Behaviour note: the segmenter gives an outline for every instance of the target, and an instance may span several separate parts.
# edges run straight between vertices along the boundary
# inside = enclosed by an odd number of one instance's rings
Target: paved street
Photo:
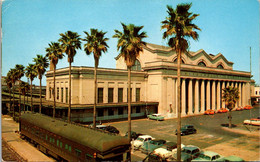
[[[228,124],[228,113],[219,114],[211,115],[212,116],[202,115],[182,118],[182,125],[189,124],[194,125],[197,130],[197,134],[182,136],[182,143],[187,145],[188,144],[199,146],[201,149],[205,149],[217,152],[225,156],[232,155],[236,155],[241,157],[247,160],[260,160],[259,155],[259,136],[258,127],[252,126],[245,126],[242,124],[245,119],[255,118],[259,116],[259,106],[257,106],[251,110],[237,111],[232,111],[232,124],[236,124],[239,129],[250,134],[258,134],[258,136],[248,136],[223,129],[221,124]],[[177,141],[177,137],[174,133],[177,126],[177,119],[171,119],[163,121],[155,121],[144,119],[138,120],[132,120],[132,130],[144,134],[148,134],[158,139],[164,139],[170,141]],[[127,121],[112,123],[111,124],[119,129],[122,135],[127,131]],[[219,149],[219,148],[224,147],[232,148],[234,152]],[[140,153],[134,153],[134,154],[142,157],[146,157]],[[247,150],[250,155],[245,154]],[[238,149],[241,151],[236,152],[236,149]]]

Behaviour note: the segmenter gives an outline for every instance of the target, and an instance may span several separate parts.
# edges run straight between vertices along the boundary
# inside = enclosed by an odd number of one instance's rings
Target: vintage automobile
[[[201,151],[199,147],[191,145],[187,145],[189,146],[185,146],[182,151],[182,152],[187,154],[191,156],[193,160],[194,159],[197,158],[200,154]]]
[[[144,143],[141,147],[141,151],[142,153],[149,154],[149,153],[154,151],[155,149],[160,147],[163,146],[164,143],[165,145],[166,141],[161,139],[159,140],[153,139],[155,140],[152,140],[144,142]]]
[[[216,161],[229,162],[245,162],[245,160],[239,157],[232,155],[230,156],[221,158],[216,160]]]
[[[218,113],[225,113],[229,111],[227,108],[220,108],[218,111]]]
[[[247,125],[253,125],[260,126],[260,119],[253,118],[249,120],[244,120],[244,122],[243,123]]]
[[[168,158],[173,154],[172,151],[173,150],[177,148],[177,143],[175,142],[167,142],[159,148],[156,148],[154,151],[154,153],[162,157]]]
[[[148,119],[150,119],[160,121],[164,120],[164,117],[159,114],[150,114],[152,115],[147,115]]]
[[[97,125],[96,128],[99,129],[112,133],[119,134],[120,133],[118,129],[117,129],[113,126],[107,125],[109,126],[105,125]]]
[[[180,132],[181,130],[181,135],[194,134],[198,131],[193,127],[195,126],[191,125],[183,125],[185,126],[181,127],[181,128]],[[177,130],[176,128],[175,134],[177,135]]]
[[[245,110],[249,110],[253,108],[252,106],[248,105],[247,104],[244,108]]]
[[[184,162],[190,162],[192,160],[192,156],[183,152],[181,152],[181,161]],[[177,153],[174,153],[171,157],[166,160],[170,161],[177,161]]]
[[[151,137],[153,136],[147,135],[140,135],[142,136],[138,136],[136,140],[132,141],[131,143],[135,150],[139,150],[144,143],[144,142],[149,141],[155,138]]]
[[[203,113],[206,115],[214,115],[215,113],[215,111],[210,109],[208,110],[207,110]]]
[[[223,157],[217,153],[210,151],[202,151],[198,157],[192,160],[193,161],[215,161]]]

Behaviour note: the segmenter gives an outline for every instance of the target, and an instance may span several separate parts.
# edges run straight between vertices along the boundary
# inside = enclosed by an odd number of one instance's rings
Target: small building
[[[202,114],[209,109],[217,110],[226,106],[222,100],[222,89],[228,86],[233,86],[239,88],[240,98],[235,106],[244,106],[250,103],[250,92],[251,74],[248,72],[233,70],[233,63],[229,61],[220,53],[215,55],[207,53],[202,49],[195,52],[187,52],[182,55],[181,76],[181,106],[182,116]],[[155,113],[159,113],[167,117],[177,117],[177,56],[175,51],[168,47],[147,43],[143,51],[138,57],[132,69],[131,78],[132,117],[143,117],[147,114]],[[104,68],[98,68],[97,74],[98,90],[97,120],[107,120],[127,118],[127,69],[123,56],[119,55],[116,58],[116,69]],[[72,66],[71,103],[75,106],[72,110],[72,120],[79,120],[85,122],[90,122],[93,118],[94,88],[94,67],[80,67]],[[68,103],[68,97],[69,67],[56,69],[56,101],[64,104]],[[46,73],[46,100],[53,101],[53,71],[52,68]],[[67,106],[60,109],[67,110]],[[65,117],[66,112],[60,116]]]

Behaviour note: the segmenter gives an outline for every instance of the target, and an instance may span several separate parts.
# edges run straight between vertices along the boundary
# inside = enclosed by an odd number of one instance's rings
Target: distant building
[[[212,109],[216,110],[226,106],[222,99],[222,89],[230,85],[239,88],[240,96],[236,106],[244,106],[250,103],[250,92],[251,74],[248,72],[233,70],[233,63],[229,61],[220,53],[216,55],[208,54],[203,50],[195,52],[189,52],[182,55],[181,76],[181,102],[182,116],[201,114],[208,109]],[[144,48],[144,50],[137,59],[132,69],[131,77],[132,115],[134,117],[142,117],[149,113],[159,113],[167,117],[176,117],[177,111],[177,56],[175,51],[168,47],[148,43]],[[116,69],[102,68],[98,68],[98,97],[97,120],[107,120],[127,117],[127,70],[123,56],[119,55],[116,58]],[[72,66],[72,104],[76,105],[72,113],[72,120],[92,121],[93,106],[94,100],[94,68],[90,67],[78,67]],[[68,104],[68,84],[69,78],[68,73],[68,68],[56,69],[56,92],[57,102]],[[53,71],[51,70],[46,73],[46,99],[52,101],[53,99]],[[68,110],[67,106],[62,109]]]
[[[253,86],[253,94],[251,96],[253,102],[257,101],[256,102],[256,103],[260,103],[260,87],[259,86],[255,86],[254,88]]]

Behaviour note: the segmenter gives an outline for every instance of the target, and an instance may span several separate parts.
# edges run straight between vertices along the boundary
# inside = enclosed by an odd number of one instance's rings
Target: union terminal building
[[[251,74],[248,72],[233,70],[233,62],[228,61],[221,53],[215,55],[207,53],[202,49],[195,52],[188,52],[182,55],[181,76],[181,112],[182,116],[202,114],[209,109],[217,110],[226,106],[222,100],[222,89],[228,86],[233,86],[239,88],[239,99],[236,106],[244,106],[250,104],[251,82]],[[136,60],[135,64],[132,68],[131,79],[131,83],[132,117],[146,117],[146,114],[159,113],[168,118],[177,117],[177,56],[175,51],[168,47],[147,43],[143,51]],[[127,118],[127,69],[123,56],[119,55],[116,58],[116,69],[104,68],[98,68],[97,75],[98,88],[97,111],[97,121],[121,119]],[[94,67],[72,66],[71,96],[72,110],[72,121],[87,122],[93,121],[94,85]],[[58,116],[65,119],[67,117],[68,101],[69,73],[69,67],[56,69],[56,101],[58,106],[56,111]],[[53,101],[53,71],[51,67],[46,76],[46,100]]]

